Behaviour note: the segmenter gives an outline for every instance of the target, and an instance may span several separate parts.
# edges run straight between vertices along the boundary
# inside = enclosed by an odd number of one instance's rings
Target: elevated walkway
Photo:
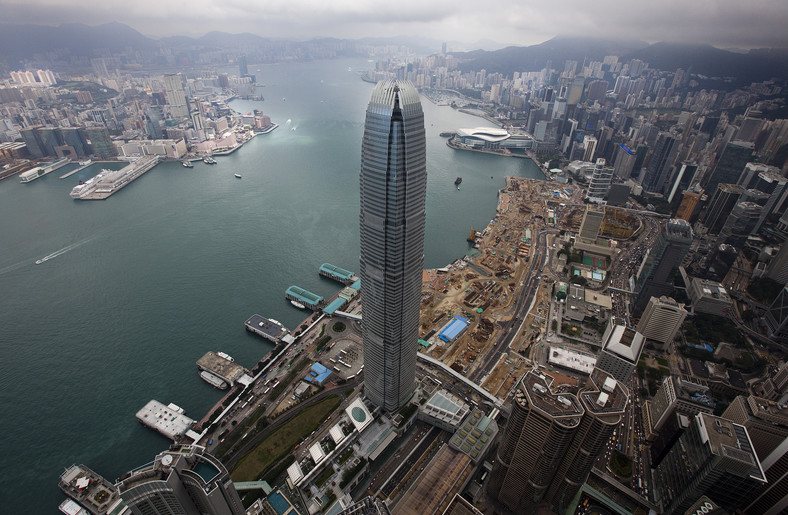
[[[471,388],[490,401],[493,402],[496,407],[500,408],[504,401],[480,387],[480,386],[463,375],[452,369],[442,362],[422,353],[418,353],[417,358],[441,369]]]

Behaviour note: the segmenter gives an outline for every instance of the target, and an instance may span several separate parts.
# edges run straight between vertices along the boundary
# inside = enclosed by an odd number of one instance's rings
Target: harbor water
[[[224,351],[249,369],[272,347],[268,342],[245,332],[243,323],[253,312],[277,319],[292,329],[306,316],[283,298],[286,288],[294,284],[328,298],[339,290],[338,283],[318,276],[318,268],[325,261],[356,272],[359,268],[358,181],[364,113],[373,85],[361,81],[355,72],[373,66],[365,60],[341,60],[255,67],[264,102],[236,100],[230,105],[239,112],[261,109],[281,126],[270,134],[258,136],[231,155],[218,157],[216,166],[197,162],[191,170],[176,162],[162,163],[106,201],[75,201],[68,196],[72,186],[100,172],[99,162],[63,180],[68,167],[24,185],[15,177],[0,181],[0,361],[0,433],[4,438],[7,489],[0,490],[3,513],[54,514],[63,496],[57,488],[58,475],[71,463],[83,463],[111,480],[150,460],[170,442],[137,422],[133,415],[151,399],[181,405],[190,417],[199,420],[223,394],[199,378],[195,363],[207,350]],[[495,214],[496,196],[507,175],[543,178],[533,161],[450,150],[438,133],[463,127],[490,126],[489,122],[422,99],[427,135],[428,167],[426,267],[442,267],[468,252],[466,238],[471,226],[480,231]],[[463,178],[460,190],[453,183],[458,176]]]

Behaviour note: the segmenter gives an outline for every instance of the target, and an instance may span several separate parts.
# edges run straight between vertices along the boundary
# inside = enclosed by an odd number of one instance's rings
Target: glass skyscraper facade
[[[426,151],[424,117],[418,93],[411,82],[388,80],[378,83],[372,92],[366,115],[362,146],[360,181],[360,271],[362,286],[365,393],[368,399],[391,413],[408,401],[414,390],[424,245],[426,184]]]

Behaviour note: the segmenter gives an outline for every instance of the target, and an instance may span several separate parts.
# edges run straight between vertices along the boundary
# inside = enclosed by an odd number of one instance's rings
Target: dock
[[[109,170],[105,169],[97,175],[85,182],[74,187],[69,195],[76,200],[101,200],[106,199],[132,182],[154,167],[159,163],[160,157],[155,155],[141,158],[131,163],[120,170]]]
[[[179,437],[185,434],[193,425],[195,421],[184,415],[184,410],[174,404],[165,405],[155,400],[150,400],[142,409],[137,412],[136,417],[142,424],[153,429],[176,442]]]
[[[247,330],[276,344],[286,335],[289,333],[288,329],[276,320],[266,318],[258,314],[254,314],[244,323]]]
[[[247,372],[243,367],[230,360],[220,356],[213,352],[209,351],[196,362],[197,366],[199,370],[208,372],[216,376],[231,386],[240,381]]]
[[[316,310],[320,309],[323,306],[324,298],[297,286],[290,286],[286,291],[285,299],[298,302],[311,309]]]
[[[335,280],[345,285],[349,285],[355,282],[358,278],[354,273],[329,263],[323,263],[319,269],[319,275]]]
[[[27,183],[32,181],[64,166],[71,162],[69,158],[64,157],[31,169],[20,174],[19,176],[22,183]]]
[[[80,163],[80,166],[77,168],[60,176],[59,179],[64,179],[79,172],[95,163],[91,162],[93,161],[89,161],[84,163]]]

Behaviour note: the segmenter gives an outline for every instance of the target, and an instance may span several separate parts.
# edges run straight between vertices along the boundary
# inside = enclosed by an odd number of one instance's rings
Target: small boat
[[[39,259],[35,261],[35,263],[36,265],[41,264],[44,262],[42,259]]]
[[[457,177],[454,183],[454,184],[458,186],[462,183],[462,179],[461,177]]]
[[[224,380],[213,374],[207,371],[200,371],[199,376],[204,380],[216,388],[224,390],[228,388],[228,384]]]
[[[193,168],[194,165],[188,160],[184,160],[182,163],[183,166],[187,168]]]
[[[239,179],[243,178],[242,177],[241,175],[236,173],[237,174],[234,174],[235,177]]]
[[[295,307],[299,309],[305,309],[305,306],[297,301],[291,300],[290,303]]]
[[[203,162],[206,164],[217,164],[217,161],[210,156],[206,156],[203,158]]]
[[[221,352],[217,352],[217,355],[231,362],[234,362],[234,358],[233,358],[229,355],[225,353],[220,351]]]

